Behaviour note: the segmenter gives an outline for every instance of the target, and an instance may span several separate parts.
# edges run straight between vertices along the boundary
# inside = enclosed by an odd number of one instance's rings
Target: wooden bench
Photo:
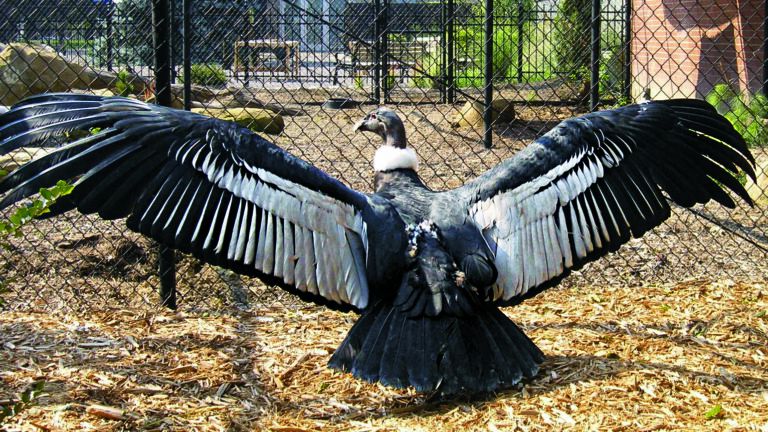
[[[299,50],[299,41],[271,39],[260,39],[258,40],[239,40],[234,43],[234,67],[233,67],[236,79],[238,72],[245,72],[247,78],[248,71],[270,71],[268,72],[280,71],[288,73],[292,76],[298,76],[300,63]],[[273,56],[280,63],[277,68],[269,66],[260,56],[266,53]],[[247,51],[243,57],[241,51]]]
[[[418,38],[410,40],[390,40],[387,44],[389,75],[398,77],[402,83],[410,74],[413,69],[422,69],[422,61],[429,52],[435,52],[439,42],[439,38]],[[348,53],[336,54],[336,64],[334,70],[334,84],[338,85],[340,71],[347,70],[353,77],[369,75],[376,66],[374,51],[374,42],[353,40],[348,43]],[[383,52],[380,61],[384,61]]]

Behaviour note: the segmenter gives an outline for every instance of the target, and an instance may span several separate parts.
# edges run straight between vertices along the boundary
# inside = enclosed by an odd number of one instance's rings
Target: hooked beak
[[[367,130],[365,127],[368,120],[368,119],[367,115],[366,117],[362,119],[355,123],[353,127],[353,132],[365,131]]]
[[[356,132],[362,131],[363,132],[378,132],[381,128],[381,124],[378,119],[376,115],[372,113],[367,115],[353,126],[353,131]]]

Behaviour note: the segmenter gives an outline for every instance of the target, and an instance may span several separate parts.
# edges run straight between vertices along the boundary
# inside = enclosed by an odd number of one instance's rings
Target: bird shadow
[[[768,380],[736,374],[726,377],[720,374],[714,374],[659,362],[629,360],[591,355],[558,355],[547,357],[542,364],[538,376],[524,380],[512,388],[503,391],[470,395],[444,396],[437,393],[429,395],[420,395],[407,399],[394,399],[373,411],[352,411],[333,415],[333,421],[362,420],[370,420],[384,418],[415,416],[424,417],[444,415],[458,408],[480,410],[489,404],[501,400],[514,400],[527,398],[531,395],[546,395],[571,386],[591,382],[608,381],[614,377],[634,372],[658,372],[664,374],[676,374],[682,379],[707,383],[712,385],[723,384],[745,394],[762,392],[768,385]],[[304,403],[322,403],[324,398],[318,398],[314,401],[306,397]],[[301,411],[301,406],[294,406],[297,416]],[[291,416],[291,407],[285,406],[290,411],[283,414]],[[643,390],[636,383],[638,393]],[[582,372],[589,370],[588,375]]]
[[[680,380],[730,388],[744,394],[762,393],[768,385],[764,367],[744,355],[741,359],[731,351],[747,348],[746,344],[709,341],[699,336],[673,333],[691,323],[672,322],[630,326],[621,326],[608,323],[585,324],[574,322],[566,322],[532,326],[526,330],[581,330],[618,337],[627,337],[638,340],[667,340],[676,347],[702,352],[708,358],[717,357],[727,364],[741,368],[746,371],[742,373],[722,369],[716,373],[660,361],[627,359],[613,352],[602,355],[555,355],[547,356],[537,375],[503,391],[468,395],[446,396],[439,393],[421,394],[389,398],[374,410],[337,412],[333,416],[334,421],[369,419],[397,416],[439,416],[460,407],[478,409],[497,400],[526,398],[531,394],[544,395],[556,392],[560,389],[589,382],[597,383],[610,381],[614,378],[639,372],[643,375],[675,376]],[[318,394],[313,398],[305,397],[301,404],[287,403],[281,407],[286,415],[301,414],[304,403],[322,404],[328,400],[327,396]],[[758,330],[740,326],[733,330],[758,335]],[[642,391],[636,382],[635,387],[638,392]],[[705,326],[709,323],[697,323]]]

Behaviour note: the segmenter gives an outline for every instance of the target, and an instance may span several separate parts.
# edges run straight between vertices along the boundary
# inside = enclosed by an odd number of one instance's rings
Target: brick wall
[[[703,97],[718,83],[731,82],[742,90],[758,91],[762,85],[764,0],[635,0],[633,4],[634,12],[632,26],[634,35],[632,46],[633,97],[639,98],[647,88],[653,98],[660,99],[674,97]]]

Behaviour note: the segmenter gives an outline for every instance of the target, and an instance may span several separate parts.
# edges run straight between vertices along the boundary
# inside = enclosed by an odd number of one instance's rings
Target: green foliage
[[[42,188],[39,190],[40,198],[34,200],[25,206],[20,207],[5,221],[0,221],[0,242],[11,236],[21,237],[21,228],[26,224],[33,219],[49,212],[50,206],[54,204],[56,200],[71,193],[74,186],[65,181],[60,180],[52,188]]]
[[[720,404],[716,404],[718,405],[715,405],[711,408],[704,414],[705,418],[709,420],[721,417],[724,415],[724,411],[722,405]]]
[[[360,90],[364,89],[364,82],[363,77],[359,75],[355,75],[354,80],[355,88],[359,89]]]
[[[589,71],[590,64],[591,42],[590,26],[591,22],[591,0],[563,0],[559,5],[558,12],[556,17],[553,36],[556,62],[558,70],[576,74],[576,80],[586,79],[589,75],[584,75],[584,71]]]
[[[716,108],[718,112],[730,121],[738,133],[742,135],[750,147],[765,147],[768,143],[768,127],[766,123],[768,116],[768,97],[762,94],[742,94],[736,91],[729,84],[719,84],[704,98]]]
[[[737,95],[729,84],[719,83],[705,96],[705,100],[716,108],[720,114],[725,114],[729,109],[729,103],[733,98],[737,97]]]
[[[420,88],[437,88],[439,83],[435,78],[439,78],[441,74],[441,51],[439,46],[434,50],[430,50],[424,53],[423,57],[421,59],[421,71],[416,71],[414,78],[412,80],[413,85]]]
[[[220,65],[211,63],[205,64],[192,64],[190,68],[190,75],[192,84],[212,86],[222,86],[227,83],[227,79],[225,71]],[[179,81],[184,84],[186,77],[179,75]]]
[[[34,404],[36,398],[43,394],[45,383],[44,381],[36,381],[24,390],[19,397],[19,400],[12,400],[10,404],[0,406],[0,424],[6,419],[15,415]]]
[[[599,73],[600,78],[599,85],[599,92],[602,98],[612,98],[617,99],[622,97],[624,82],[623,77],[626,61],[625,56],[625,52],[621,34],[616,28],[609,26],[603,26],[601,34],[601,46],[602,50]]]
[[[132,82],[133,78],[132,74],[126,70],[120,70],[117,74],[116,79],[115,88],[119,95],[126,97],[130,95],[135,94],[135,87]]]
[[[494,4],[493,59],[494,81],[504,78],[515,81],[518,74],[518,66],[530,70],[537,69],[542,65],[528,66],[539,59],[535,53],[543,47],[531,44],[533,33],[538,32],[540,23],[535,24],[532,20],[535,4],[534,0],[503,0]],[[454,36],[456,50],[455,57],[457,61],[455,85],[460,88],[484,86],[485,44],[485,33],[482,24],[466,27],[457,27]],[[424,53],[421,63],[425,73],[417,75],[413,82],[417,87],[428,88],[438,87],[438,82],[434,78],[440,78],[442,52],[438,46],[437,51]],[[472,8],[472,16],[485,17],[485,3],[477,3]],[[525,65],[519,65],[518,50],[523,40],[523,56]]]
[[[56,200],[72,192],[74,186],[64,181],[59,180],[52,188],[42,188],[39,190],[40,198],[34,200],[25,206],[17,208],[15,212],[5,221],[0,220],[0,246],[9,249],[6,239],[11,236],[20,237],[22,227],[34,218],[49,212],[50,206],[54,204]],[[9,292],[8,288],[4,285],[4,281],[0,281],[0,295]],[[4,301],[0,296],[0,307],[4,307]],[[1,412],[0,414],[0,421],[3,417]]]

